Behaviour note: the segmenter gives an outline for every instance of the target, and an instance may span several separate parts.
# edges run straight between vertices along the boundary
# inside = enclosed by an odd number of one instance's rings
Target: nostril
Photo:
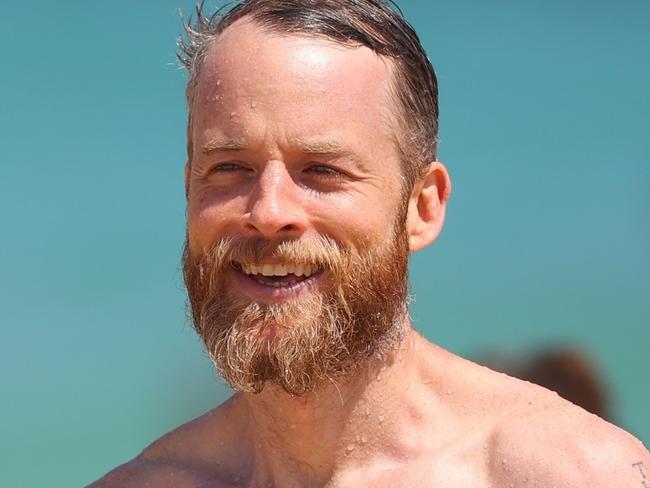
[[[293,224],[286,224],[279,230],[282,231],[293,231],[298,227]]]
[[[248,231],[258,233],[269,239],[277,238],[278,235],[284,235],[298,233],[302,231],[306,225],[305,218],[299,215],[294,215],[290,213],[280,213],[273,215],[251,212],[244,218],[243,227]]]

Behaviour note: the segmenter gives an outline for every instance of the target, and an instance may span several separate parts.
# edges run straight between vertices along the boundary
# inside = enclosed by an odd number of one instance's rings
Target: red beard
[[[223,239],[208,252],[195,256],[190,253],[187,241],[183,255],[183,267],[194,326],[221,375],[235,390],[259,394],[267,382],[281,386],[288,394],[299,395],[311,391],[324,381],[333,380],[352,373],[373,356],[384,353],[400,342],[407,312],[408,288],[407,271],[409,247],[404,225],[399,225],[385,245],[367,248],[360,252],[355,249],[344,249],[331,239],[322,237],[315,240],[270,242],[260,239]],[[233,262],[258,263],[264,256],[273,256],[283,262],[300,262],[313,264],[324,270],[321,280],[326,282],[325,290],[310,290],[308,297],[276,304],[257,303],[238,293],[221,278]]]

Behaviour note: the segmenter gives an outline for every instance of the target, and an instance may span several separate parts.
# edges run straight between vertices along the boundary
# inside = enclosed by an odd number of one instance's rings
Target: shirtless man
[[[436,159],[437,125],[437,87],[434,73],[412,28],[379,0],[251,0],[211,19],[199,15],[182,46],[182,59],[189,70],[188,160],[185,176],[188,210],[187,244],[183,262],[194,325],[221,374],[238,392],[221,406],[163,436],[134,459],[91,485],[97,487],[555,487],[650,488],[650,454],[637,439],[544,389],[476,365],[433,345],[412,329],[408,315],[407,255],[433,243],[442,228],[451,185],[446,168]]]

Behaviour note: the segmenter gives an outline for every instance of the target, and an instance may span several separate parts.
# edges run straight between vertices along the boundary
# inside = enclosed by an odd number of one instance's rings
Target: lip
[[[324,271],[319,271],[313,274],[309,277],[291,286],[278,288],[259,283],[256,279],[233,267],[230,267],[229,272],[233,274],[237,288],[244,294],[254,301],[269,304],[275,304],[298,299],[304,294],[314,290],[323,277]]]

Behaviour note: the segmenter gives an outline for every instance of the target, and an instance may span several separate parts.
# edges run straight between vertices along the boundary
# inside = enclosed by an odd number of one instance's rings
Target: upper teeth
[[[289,274],[293,274],[297,276],[302,276],[309,277],[319,269],[315,266],[302,264],[277,264],[275,265],[271,264],[257,265],[243,264],[242,262],[241,266],[244,273],[256,275],[261,274],[264,276],[285,276]]]

